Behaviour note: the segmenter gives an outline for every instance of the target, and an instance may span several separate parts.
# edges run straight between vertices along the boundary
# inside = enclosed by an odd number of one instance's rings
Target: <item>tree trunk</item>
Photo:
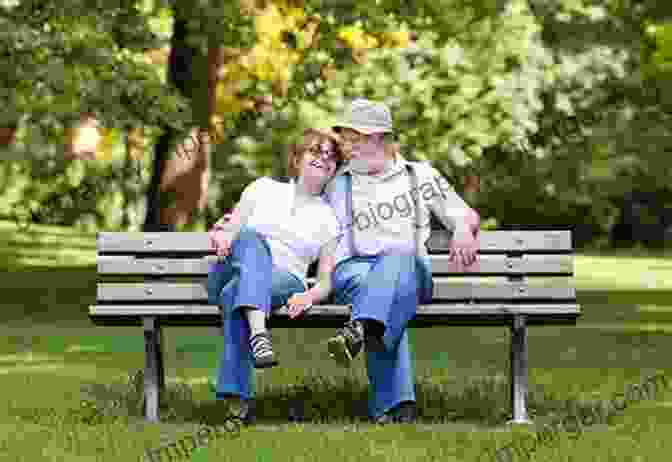
[[[160,213],[161,209],[160,202],[160,194],[159,187],[165,166],[173,134],[172,130],[167,129],[159,138],[154,148],[154,157],[152,165],[152,175],[147,193],[147,202],[145,222],[142,230],[146,232],[159,231],[175,231],[174,226],[169,224],[162,224],[160,218]]]
[[[0,146],[5,147],[11,145],[15,140],[15,136],[18,128],[18,124],[6,127],[0,127]]]
[[[161,203],[161,185],[164,177],[170,151],[171,143],[175,135],[175,131],[168,127],[164,127],[164,131],[154,146],[154,156],[152,166],[152,175],[147,193],[147,202],[145,222],[143,227],[143,231],[175,231],[175,223],[168,222],[161,212],[164,204]],[[187,31],[187,21],[177,17],[177,9],[175,9],[176,15],[173,27],[167,77],[168,82],[174,84],[186,97],[189,93],[187,87],[191,73],[195,51],[186,43]]]
[[[210,174],[210,140],[208,123],[215,110],[215,88],[217,80],[217,73],[221,59],[219,47],[214,45],[209,48],[207,59],[207,117],[201,120],[200,127],[193,129],[185,140],[178,143],[175,149],[175,155],[171,157],[170,144],[175,134],[167,130],[155,147],[152,181],[148,192],[147,211],[145,230],[175,231],[177,227],[187,224],[193,217],[194,212],[204,210],[207,205],[207,197]],[[175,19],[169,62],[169,81],[175,84],[184,95],[194,100],[196,96],[190,87],[193,80],[195,50],[186,45],[186,21]]]

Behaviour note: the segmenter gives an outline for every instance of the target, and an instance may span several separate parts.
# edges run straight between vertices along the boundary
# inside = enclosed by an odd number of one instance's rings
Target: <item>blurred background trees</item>
[[[428,159],[467,194],[489,226],[575,226],[576,244],[605,244],[611,229],[615,241],[629,243],[648,233],[645,245],[664,246],[665,230],[672,226],[672,139],[671,135],[672,7],[654,0],[419,0],[412,2],[393,0],[213,0],[191,3],[162,0],[116,0],[102,3],[91,0],[1,1],[0,6],[0,157],[0,214],[23,223],[38,222],[111,229],[202,229],[234,204],[243,187],[257,176],[283,173],[286,146],[306,125],[328,125],[349,98],[361,96],[384,100],[392,106],[403,154],[412,159]]]

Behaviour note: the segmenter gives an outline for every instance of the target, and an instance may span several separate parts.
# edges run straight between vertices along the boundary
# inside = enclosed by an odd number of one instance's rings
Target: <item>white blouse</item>
[[[241,215],[241,224],[252,227],[266,239],[270,247],[274,266],[288,271],[296,275],[305,284],[306,273],[310,264],[319,258],[321,250],[329,244],[335,245],[342,235],[335,213],[326,201],[320,196],[298,193],[295,182],[285,183],[279,182],[267,177],[261,177],[247,186],[243,192],[239,204]]]

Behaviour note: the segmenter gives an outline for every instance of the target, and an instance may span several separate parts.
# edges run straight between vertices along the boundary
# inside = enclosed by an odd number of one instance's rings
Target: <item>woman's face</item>
[[[321,140],[308,149],[300,160],[299,167],[300,175],[305,180],[314,181],[318,181],[323,184],[333,176],[336,170],[337,162],[337,156],[334,142],[327,140]]]

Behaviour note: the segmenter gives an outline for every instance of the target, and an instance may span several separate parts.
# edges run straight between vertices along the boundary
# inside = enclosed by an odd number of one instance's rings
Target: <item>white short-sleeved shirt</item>
[[[297,194],[295,182],[285,183],[279,182],[267,177],[261,177],[246,187],[241,196],[240,204],[241,214],[241,224],[251,226],[265,238],[270,247],[274,266],[288,271],[294,274],[305,283],[308,266],[319,258],[321,248],[343,236],[334,212],[327,202],[320,196]]]

